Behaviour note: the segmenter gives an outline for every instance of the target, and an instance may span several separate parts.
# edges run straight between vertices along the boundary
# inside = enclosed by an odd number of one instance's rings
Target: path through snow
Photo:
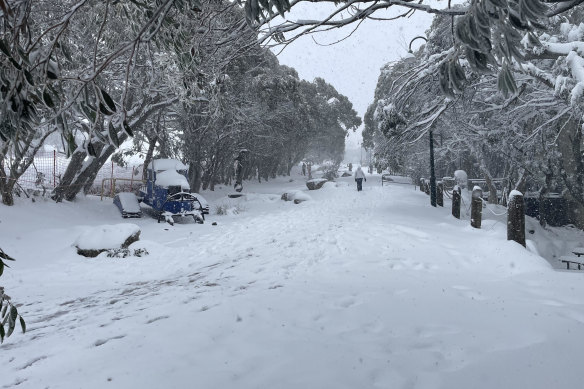
[[[406,185],[381,186],[371,177],[359,194],[349,178],[310,193],[313,200],[296,205],[269,194],[302,187],[301,180],[252,185],[248,196],[237,201],[245,211],[237,215],[209,217],[220,225],[181,223],[171,226],[143,218],[136,222],[143,229],[140,245],[152,254],[142,258],[111,259],[105,258],[88,259],[77,256],[71,244],[88,226],[120,222],[115,206],[91,198],[61,205],[42,203],[0,209],[0,246],[19,260],[1,279],[29,324],[28,334],[14,334],[0,348],[0,385],[4,388],[420,388],[577,388],[581,384],[580,369],[584,351],[583,273],[555,271],[544,259],[505,239],[505,225],[498,221],[487,221],[482,230],[473,230],[466,221],[453,220],[447,209],[430,208],[426,195]],[[217,195],[211,202],[216,205],[229,200]]]

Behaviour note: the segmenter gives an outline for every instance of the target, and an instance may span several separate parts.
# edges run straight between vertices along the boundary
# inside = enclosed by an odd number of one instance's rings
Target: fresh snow
[[[509,194],[509,199],[511,199],[515,197],[516,196],[523,196],[523,195],[520,191],[516,190],[512,190]]]
[[[263,183],[245,182],[247,195],[238,199],[226,199],[230,186],[204,193],[212,208],[203,226],[186,219],[171,226],[147,217],[133,220],[143,233],[132,248],[146,248],[149,255],[141,257],[87,259],[76,254],[73,244],[82,233],[122,220],[112,201],[88,196],[75,202],[20,201],[13,207],[0,207],[0,247],[16,259],[0,280],[28,323],[27,334],[15,333],[0,346],[0,386],[6,388],[240,388],[410,388],[537,389],[581,387],[584,352],[584,272],[561,270],[550,256],[568,254],[584,240],[583,232],[568,228],[541,228],[535,220],[527,219],[527,249],[506,239],[506,221],[500,206],[484,212],[483,229],[471,229],[469,221],[452,218],[447,200],[445,208],[431,208],[428,196],[406,184],[381,185],[379,175],[369,176],[362,192],[357,192],[352,177],[340,179],[326,189],[310,192],[313,201],[296,204],[278,199],[283,192],[306,189],[304,180],[295,169],[292,176]],[[238,202],[242,212],[228,216],[214,215],[215,206],[228,201]]]
[[[124,211],[135,214],[140,212],[141,210],[140,206],[135,194],[130,192],[123,192],[118,194],[119,199]]]

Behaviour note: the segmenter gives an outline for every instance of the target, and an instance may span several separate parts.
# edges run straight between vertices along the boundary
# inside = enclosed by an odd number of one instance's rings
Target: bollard
[[[482,212],[483,203],[482,199],[483,191],[479,186],[475,186],[472,191],[471,210],[471,226],[479,229],[481,228]]]
[[[425,190],[424,187],[424,179],[422,178],[420,178],[420,191],[424,191]]]
[[[526,247],[525,236],[525,222],[524,201],[523,194],[516,190],[510,192],[507,213],[507,239],[512,240]]]
[[[459,186],[455,185],[453,189],[452,202],[452,214],[455,218],[460,219],[461,196],[461,190]]]
[[[443,181],[439,181],[437,182],[436,191],[436,201],[437,205],[442,207],[444,206],[443,195],[443,190],[444,186],[443,185]]]

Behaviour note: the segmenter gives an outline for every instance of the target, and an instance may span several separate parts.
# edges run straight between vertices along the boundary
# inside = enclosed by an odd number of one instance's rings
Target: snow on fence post
[[[452,214],[455,218],[460,219],[461,196],[461,190],[459,186],[455,185],[453,189],[452,200]]]
[[[437,205],[442,207],[444,206],[443,195],[443,190],[444,188],[443,181],[439,181],[437,182],[436,191],[436,201]]]
[[[525,222],[524,201],[523,194],[517,190],[513,190],[509,195],[507,214],[507,239],[512,240],[526,247],[525,236]]]
[[[482,199],[483,191],[479,186],[475,186],[472,191],[471,210],[471,226],[479,229],[481,228],[483,200]]]

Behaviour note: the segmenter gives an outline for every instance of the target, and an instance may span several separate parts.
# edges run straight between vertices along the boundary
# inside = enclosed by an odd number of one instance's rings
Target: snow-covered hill
[[[142,228],[141,241],[134,244],[151,252],[144,257],[90,259],[78,256],[71,244],[89,227],[122,222],[112,202],[89,197],[74,203],[35,202],[0,208],[0,246],[17,260],[0,280],[17,304],[29,327],[27,334],[15,333],[0,346],[0,386],[6,388],[381,388],[576,388],[581,386],[581,362],[584,357],[584,272],[557,270],[535,252],[536,243],[528,243],[529,250],[506,240],[505,223],[487,214],[481,230],[472,229],[467,221],[452,219],[448,208],[431,208],[427,196],[408,185],[380,186],[379,176],[369,177],[363,192],[357,192],[350,177],[310,193],[313,200],[297,204],[280,200],[283,191],[305,189],[302,177],[294,174],[292,182],[284,178],[262,184],[246,184],[247,197],[227,200],[228,187],[209,194],[211,212],[204,226],[188,222],[169,225],[147,218],[130,220]],[[538,229],[530,238],[542,236],[539,245],[557,236],[559,251],[582,233]],[[218,208],[228,212],[226,216],[214,214]]]

